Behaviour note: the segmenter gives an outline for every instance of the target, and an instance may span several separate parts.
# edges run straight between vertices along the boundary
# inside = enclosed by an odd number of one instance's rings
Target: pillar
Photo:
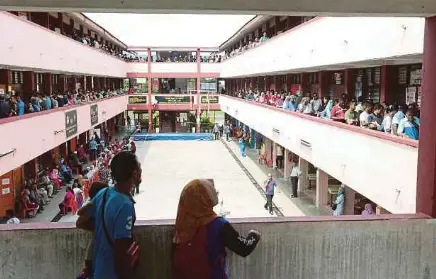
[[[148,86],[148,120],[149,118],[148,125],[148,130],[149,134],[152,130],[153,132],[153,120],[152,101],[152,87],[151,68],[151,56],[151,48],[148,48],[147,50],[147,54],[148,60],[147,58],[148,76],[147,84]]]
[[[319,77],[319,91],[318,93],[319,97],[329,96],[329,87],[331,76],[330,72],[326,71],[321,71],[318,73]]]
[[[349,98],[354,98],[356,94],[355,93],[356,74],[356,69],[345,69],[344,80],[345,90],[345,94],[347,94]]]
[[[385,214],[391,214],[390,212],[378,205],[377,204],[375,211],[376,211],[376,215]]]
[[[291,167],[291,163],[290,158],[292,161],[292,157],[289,151],[290,150],[288,150],[284,148],[284,178],[286,178],[290,176]]]
[[[58,78],[58,82],[56,90],[61,93],[65,92],[66,84],[67,79],[65,75],[59,75]]]
[[[25,102],[29,102],[32,95],[35,90],[35,76],[33,71],[25,71],[23,75],[23,98]]]
[[[272,157],[273,165],[272,163],[273,167],[274,168],[276,168],[277,167],[276,162],[277,154],[276,149],[277,151],[277,143],[274,142],[273,145]]]
[[[328,204],[328,174],[325,172],[318,168],[316,172],[316,205],[317,207],[321,207]],[[301,170],[301,165],[300,168]]]
[[[44,73],[43,75],[44,89],[44,93],[47,94],[52,94],[53,90],[52,75],[51,73]]]
[[[303,94],[309,91],[310,91],[309,74],[310,73],[301,73],[300,76],[301,90]]]
[[[200,127],[201,107],[200,97],[201,87],[201,62],[200,64],[201,58],[200,53],[200,49],[197,49],[197,54],[196,52],[197,58],[197,74],[196,83],[197,97],[196,95],[197,101],[197,108],[196,115],[197,113],[196,122],[196,132],[199,133],[200,131]]]
[[[354,190],[347,186],[345,186],[344,190],[345,190],[344,194],[345,196],[345,200],[344,215],[353,215],[355,214],[354,210],[354,206],[356,193]]]
[[[389,104],[393,104],[394,100],[394,93],[393,88],[396,81],[396,74],[395,67],[393,66],[384,65],[382,66],[381,66],[380,97],[380,103]]]
[[[299,158],[299,166],[301,173],[298,186],[298,191],[301,192],[308,187],[308,168],[309,166],[307,161],[300,157]]]
[[[434,116],[434,107],[436,104],[436,80],[434,76],[436,72],[436,17],[432,17],[425,20],[424,41],[423,66],[423,75],[422,94],[421,111],[420,115],[421,119],[419,144],[418,153],[417,189],[416,204],[416,212],[426,214],[432,217],[436,217],[436,203],[435,199],[436,191],[436,119]]]

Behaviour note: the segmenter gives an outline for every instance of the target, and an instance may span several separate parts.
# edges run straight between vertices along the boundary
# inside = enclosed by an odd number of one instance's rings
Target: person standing
[[[283,147],[277,144],[276,147],[276,170],[277,168],[279,169],[283,168]]]
[[[291,167],[290,177],[291,183],[292,193],[291,197],[294,198],[298,197],[298,184],[299,178],[301,175],[301,171],[298,165],[293,161],[292,160]]]
[[[242,157],[246,157],[246,149],[248,141],[248,138],[246,134],[244,132],[243,134],[239,140],[240,144],[240,149],[241,155]]]
[[[344,195],[345,190],[343,186],[341,186],[338,191],[337,197],[334,203],[334,209],[333,216],[339,216],[343,215],[344,211],[345,196]]]
[[[98,144],[94,137],[93,136],[89,142],[89,147],[90,159],[91,161],[95,161],[96,160]]]
[[[116,155],[111,162],[111,171],[113,179],[115,183],[114,187],[108,187],[104,190],[99,191],[91,201],[94,206],[90,207],[80,216],[76,223],[78,228],[94,232],[94,254],[93,259],[94,279],[128,279],[133,278],[134,268],[137,264],[139,248],[133,238],[132,231],[136,218],[134,202],[130,194],[133,187],[141,182],[141,166],[137,158],[133,153],[123,151]],[[129,251],[137,251],[132,253]]]
[[[277,187],[276,181],[272,178],[272,174],[270,172],[268,175],[268,179],[265,183],[265,192],[267,201],[265,205],[264,206],[265,209],[268,210],[271,215],[273,215],[273,207],[272,202],[274,194],[274,188]]]
[[[215,139],[215,140],[219,140],[219,128],[217,123],[216,122],[213,128],[213,131]]]
[[[226,140],[229,141],[231,129],[229,122],[230,121],[227,121],[224,126],[224,132],[226,136]]]

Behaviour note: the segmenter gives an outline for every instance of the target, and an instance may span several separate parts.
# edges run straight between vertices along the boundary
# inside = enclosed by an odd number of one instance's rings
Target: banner
[[[92,125],[96,125],[98,122],[98,105],[96,104],[92,105],[90,107],[91,127]]]
[[[192,96],[155,96],[155,100],[157,101],[157,104],[188,104],[192,102],[194,97]]]
[[[78,130],[77,121],[77,112],[76,110],[73,110],[65,112],[65,130],[66,138],[68,138],[76,134]]]
[[[147,104],[147,96],[129,96],[129,104]]]
[[[202,94],[201,99],[201,104],[218,104],[219,102],[219,97],[217,96],[203,96]]]

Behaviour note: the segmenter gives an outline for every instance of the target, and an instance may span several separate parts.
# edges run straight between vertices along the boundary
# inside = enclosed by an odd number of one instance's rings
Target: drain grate
[[[234,152],[228,145],[225,140],[221,139],[221,141],[226,148],[237,163],[244,172],[251,182],[256,188],[260,193],[265,200],[266,202],[266,198],[264,190],[254,178],[248,170],[242,163],[238,157]],[[284,215],[274,202],[273,203],[273,210],[276,215],[280,217],[284,217]]]

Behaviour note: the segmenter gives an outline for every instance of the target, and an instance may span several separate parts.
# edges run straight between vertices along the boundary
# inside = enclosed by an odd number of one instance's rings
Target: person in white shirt
[[[20,224],[20,220],[16,217],[13,210],[12,209],[9,209],[6,211],[6,215],[8,219],[6,223],[7,224]]]
[[[311,103],[314,113],[316,113],[320,112],[320,111],[322,107],[322,100],[320,99],[319,98],[317,94],[315,92],[313,95],[313,100],[312,98]]]
[[[294,162],[292,162],[291,165],[290,179],[291,179],[292,194],[291,197],[294,198],[298,197],[297,191],[298,189],[298,182],[299,178],[301,175],[301,171],[298,165]]]
[[[276,168],[280,169],[283,168],[283,147],[277,144],[276,147]]]
[[[398,129],[399,124],[403,118],[404,119],[406,117],[406,113],[408,109],[408,107],[406,104],[402,104],[404,105],[399,106],[397,111],[392,118],[392,132],[394,135],[398,135],[397,131]]]
[[[367,128],[368,128],[371,121],[370,116],[372,112],[373,107],[372,104],[368,103],[366,104],[365,105],[365,110],[360,114],[359,119],[360,123],[360,127]]]

